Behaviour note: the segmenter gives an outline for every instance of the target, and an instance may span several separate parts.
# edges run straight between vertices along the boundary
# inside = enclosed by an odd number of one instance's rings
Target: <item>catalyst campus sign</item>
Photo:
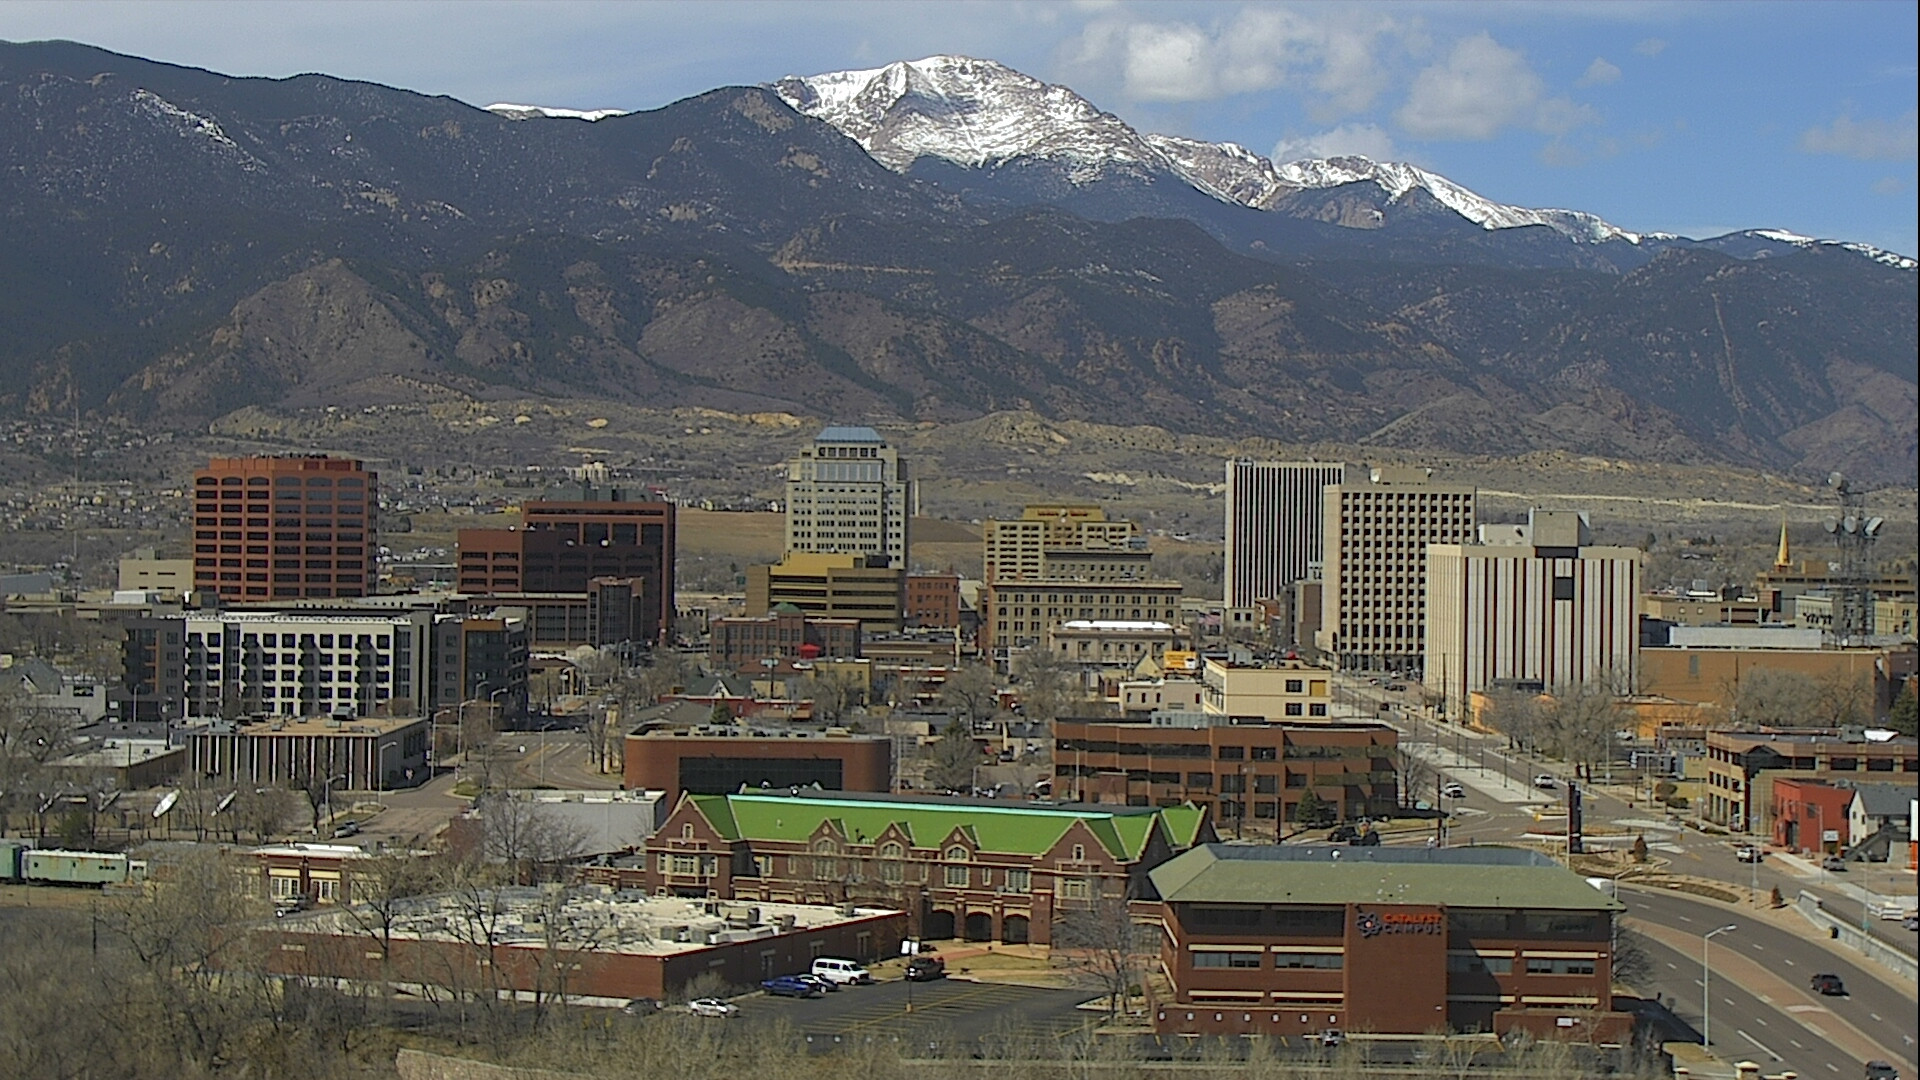
[[[1446,928],[1443,914],[1438,912],[1379,912],[1355,911],[1356,928],[1363,938],[1371,938],[1384,934],[1442,934]]]

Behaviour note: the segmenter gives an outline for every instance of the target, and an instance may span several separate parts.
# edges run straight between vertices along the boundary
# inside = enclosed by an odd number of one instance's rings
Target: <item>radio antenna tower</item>
[[[1875,570],[1872,552],[1884,522],[1883,518],[1869,516],[1866,511],[1865,493],[1857,489],[1840,472],[1833,472],[1827,480],[1839,500],[1839,516],[1825,520],[1824,528],[1833,537],[1837,550],[1838,586],[1834,590],[1832,632],[1836,645],[1863,645],[1873,631],[1873,599],[1869,584]]]

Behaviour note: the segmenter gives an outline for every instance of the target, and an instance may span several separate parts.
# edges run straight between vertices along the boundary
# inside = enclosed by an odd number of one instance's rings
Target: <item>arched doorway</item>
[[[966,915],[964,927],[966,941],[993,941],[992,913],[982,912],[973,912]]]
[[[952,911],[934,910],[927,915],[923,937],[930,940],[949,939],[955,937],[955,915]]]
[[[1002,940],[1006,943],[1013,944],[1024,944],[1029,941],[1030,921],[1028,916],[1022,915],[1007,915],[1003,920]]]

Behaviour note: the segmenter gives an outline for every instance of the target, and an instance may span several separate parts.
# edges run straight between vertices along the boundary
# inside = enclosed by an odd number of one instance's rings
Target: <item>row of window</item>
[[[1344,954],[1332,952],[1311,952],[1277,951],[1272,954],[1274,969],[1287,970],[1342,970],[1344,966]],[[1261,969],[1265,967],[1263,958],[1266,954],[1259,951],[1196,951],[1191,954],[1191,967],[1199,968]]]

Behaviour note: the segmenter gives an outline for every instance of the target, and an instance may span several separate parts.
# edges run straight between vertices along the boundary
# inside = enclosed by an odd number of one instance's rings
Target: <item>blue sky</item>
[[[1074,89],[1143,130],[1238,142],[1262,153],[1356,152],[1418,163],[1501,202],[1590,210],[1625,228],[1703,235],[1766,226],[1920,254],[1916,233],[1917,4],[1906,2],[1788,4],[1584,2],[1337,4],[1273,3],[631,3],[89,2],[18,0],[0,5],[0,39],[62,38],[233,74],[281,76],[316,70],[479,103],[506,101],[581,108],[651,108],[707,89],[951,52],[990,58]]]

